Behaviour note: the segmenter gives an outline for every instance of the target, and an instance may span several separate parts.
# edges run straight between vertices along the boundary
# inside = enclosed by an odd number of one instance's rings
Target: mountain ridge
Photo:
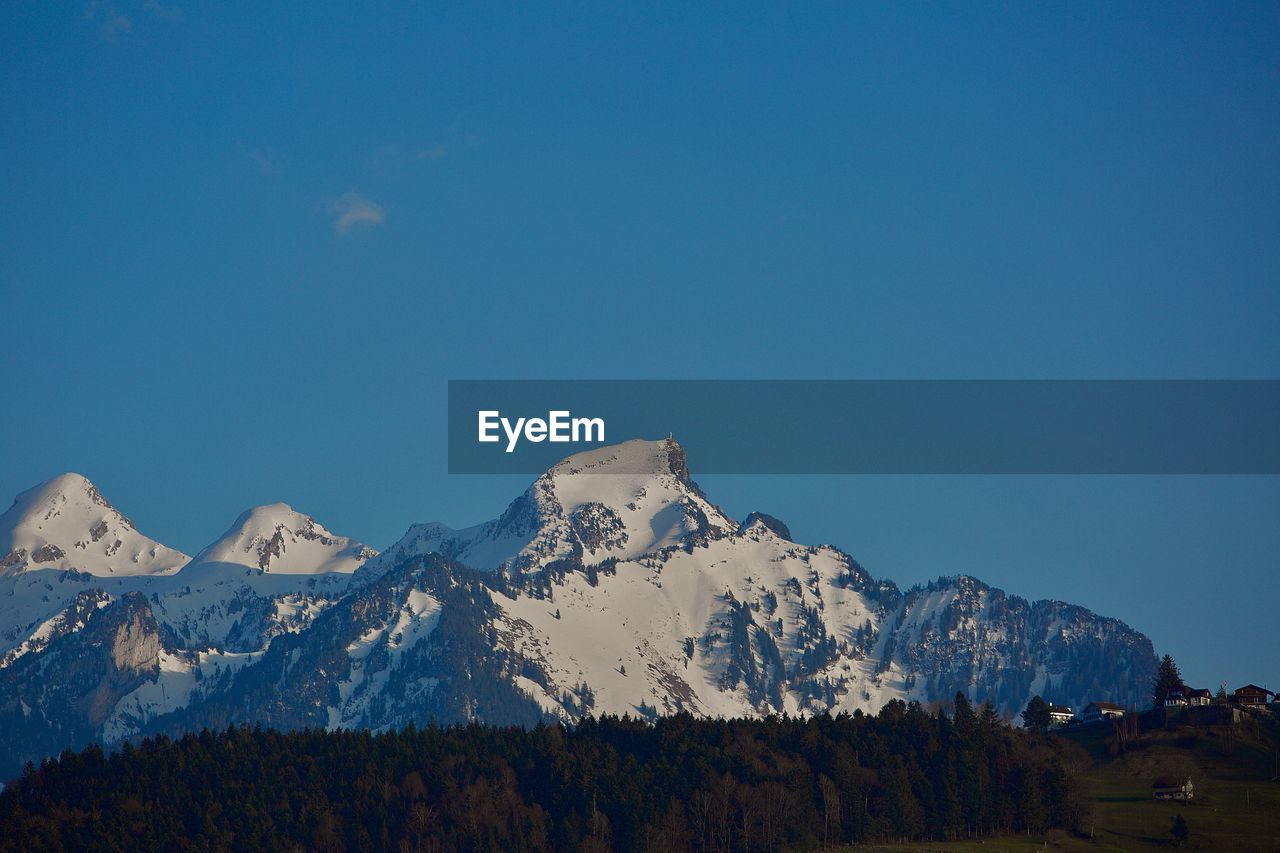
[[[494,520],[457,531],[440,523],[415,525],[380,555],[280,503],[248,510],[225,534],[177,570],[161,575],[100,576],[70,568],[36,568],[0,576],[0,736],[0,769],[85,738],[110,743],[146,734],[247,721],[280,727],[388,728],[424,722],[575,720],[589,714],[748,716],[875,710],[891,699],[947,701],[959,690],[1012,714],[1034,693],[1075,706],[1100,697],[1130,705],[1142,701],[1156,660],[1149,639],[1122,622],[1064,602],[1025,600],[962,574],[901,590],[834,546],[797,544],[784,522],[757,511],[738,523],[711,502],[689,475],[682,446],[671,440],[624,443],[569,457],[542,474]],[[114,649],[126,624],[130,647],[146,649],[145,661],[84,652],[84,637]]]

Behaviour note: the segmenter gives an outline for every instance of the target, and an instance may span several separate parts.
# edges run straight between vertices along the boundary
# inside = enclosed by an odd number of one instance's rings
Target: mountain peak
[[[682,480],[690,480],[684,449],[673,437],[656,441],[637,439],[580,452],[564,459],[547,471],[545,476],[558,477],[581,474],[624,475],[654,475],[671,474]]]
[[[201,551],[191,562],[191,568],[215,565],[241,566],[279,574],[352,573],[377,552],[360,542],[333,533],[314,519],[281,502],[251,508],[242,513],[219,539]]]
[[[479,570],[508,569],[519,573],[565,559],[589,565],[610,559],[630,559],[696,540],[714,538],[735,532],[739,526],[710,501],[689,475],[684,448],[672,437],[655,441],[638,439],[580,452],[562,460],[539,477],[499,518],[458,531],[440,523],[417,525],[368,568],[378,574],[410,556],[434,552]]]
[[[762,512],[751,512],[737,530],[740,536],[755,527],[760,527],[787,541],[794,541],[787,525],[779,519]]]
[[[96,486],[85,476],[77,472],[68,471],[47,480],[28,491],[55,489],[59,491],[70,491],[75,489],[96,490]]]
[[[83,498],[90,503],[108,510],[115,509],[102,495],[94,483],[83,475],[76,472],[65,472],[21,493],[15,498],[14,507],[21,505],[31,509],[62,499],[74,499]]]
[[[132,522],[115,508],[89,479],[75,472],[67,472],[20,493],[9,510],[0,516],[0,574],[13,574],[32,569],[75,569],[102,576],[148,575],[172,573],[188,560],[186,555],[162,545],[137,531]]]
[[[234,526],[252,525],[257,526],[288,522],[295,523],[305,519],[315,522],[312,518],[296,511],[289,504],[281,502],[252,507],[244,512],[236,519]]]

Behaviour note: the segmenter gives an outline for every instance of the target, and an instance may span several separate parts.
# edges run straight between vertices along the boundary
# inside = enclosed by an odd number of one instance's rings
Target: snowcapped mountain
[[[14,727],[0,738],[0,754],[13,737],[28,757],[59,752],[63,746],[92,739],[113,741],[137,731],[143,720],[198,698],[203,687],[255,659],[279,635],[301,630],[348,590],[354,570],[376,552],[281,504],[246,511],[226,534],[192,559],[143,536],[82,476],[69,473],[21,494],[0,522],[0,541],[10,546],[7,569],[0,575],[0,686],[0,720],[9,715]]]
[[[172,573],[188,561],[187,555],[164,546],[140,533],[127,518],[112,506],[89,480],[77,473],[66,473],[19,494],[10,509],[0,516],[0,574],[11,575],[34,569],[74,569],[98,576],[154,575]]]
[[[675,442],[650,442],[638,440],[577,454],[559,463],[539,478],[498,519],[459,531],[438,523],[415,525],[402,539],[365,568],[370,574],[386,570],[410,557],[435,553],[473,568],[525,574],[562,560],[596,564],[603,560],[631,559],[695,539],[711,539],[736,529],[737,525],[709,502],[689,477],[682,448]]]
[[[682,447],[669,440],[631,442],[572,456],[543,474],[495,520],[457,531],[440,523],[417,525],[379,556],[280,504],[251,510],[179,572],[165,576],[97,577],[73,570],[0,577],[0,617],[8,629],[0,646],[0,768],[92,739],[113,742],[140,734],[171,733],[240,721],[283,727],[392,727],[414,722],[575,720],[588,713],[747,715],[875,710],[892,698],[948,701],[958,690],[1012,713],[1036,693],[1077,708],[1094,699],[1140,703],[1157,664],[1149,639],[1120,622],[1059,601],[1028,602],[962,575],[903,592],[890,581],[878,581],[837,547],[796,544],[785,524],[759,512],[735,523],[691,480]]]
[[[243,566],[277,574],[353,573],[365,561],[377,554],[375,550],[348,538],[335,535],[310,517],[297,512],[286,504],[278,503],[251,509],[242,514],[225,534],[191,560],[191,567],[218,565]]]

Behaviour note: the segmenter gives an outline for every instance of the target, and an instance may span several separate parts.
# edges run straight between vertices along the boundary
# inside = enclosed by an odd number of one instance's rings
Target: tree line
[[[977,709],[960,693],[950,714],[895,700],[873,716],[861,712],[810,718],[702,719],[683,714],[649,721],[627,717],[586,718],[576,725],[410,727],[392,732],[302,730],[290,732],[234,726],[222,731],[147,739],[107,754],[97,745],[31,766],[0,795],[0,849],[342,850],[497,850],[766,851],[846,842],[955,839],[1083,826],[1088,806],[1058,740],[1007,726],[989,704]]]

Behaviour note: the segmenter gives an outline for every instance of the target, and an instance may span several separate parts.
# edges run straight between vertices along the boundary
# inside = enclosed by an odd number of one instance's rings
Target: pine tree
[[[1172,657],[1166,653],[1162,660],[1156,677],[1153,684],[1153,707],[1158,708],[1162,707],[1169,691],[1183,685],[1183,680],[1179,668]]]
[[[1170,832],[1177,846],[1181,847],[1185,844],[1189,837],[1189,830],[1183,815],[1180,813],[1172,819],[1172,826]]]
[[[956,729],[966,736],[970,735],[976,726],[977,718],[972,705],[963,692],[957,692],[954,701],[954,720]]]
[[[1031,729],[1045,729],[1050,725],[1051,721],[1049,704],[1037,694],[1029,702],[1026,709],[1022,712],[1021,717],[1023,721],[1024,727]]]

